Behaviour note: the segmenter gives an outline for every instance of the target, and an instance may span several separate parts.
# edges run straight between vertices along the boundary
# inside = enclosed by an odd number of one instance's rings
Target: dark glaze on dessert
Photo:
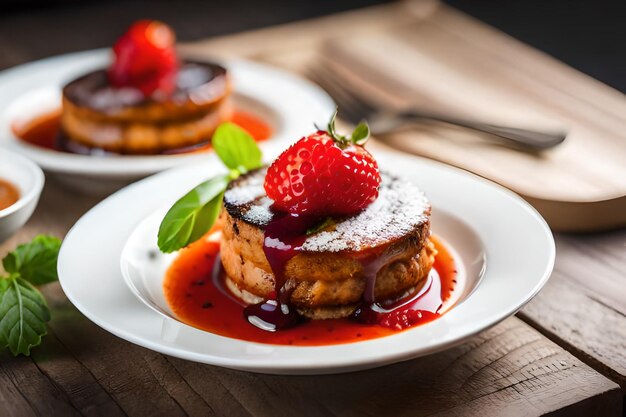
[[[216,95],[221,94],[225,87],[226,81],[226,69],[216,64],[204,62],[186,62],[178,71],[175,90],[171,95],[160,97],[156,95],[147,98],[138,90],[134,88],[116,88],[111,86],[105,69],[93,71],[72,81],[64,87],[63,92],[64,96],[77,106],[111,114],[122,108],[141,106],[150,100],[161,101],[171,101],[175,103],[180,103],[190,100],[197,104],[211,101]]]
[[[373,295],[378,272],[385,266],[393,261],[393,254],[381,257],[370,256],[361,260],[364,267],[364,277],[366,281],[366,289],[362,301],[353,314],[352,318],[362,323],[375,324],[396,329],[406,328],[435,319],[446,298],[441,283],[441,277],[434,277],[437,273],[436,269],[430,273],[421,287],[401,298],[390,302],[378,302]],[[446,294],[450,293],[451,289],[446,288]]]
[[[219,241],[202,239],[181,251],[168,270],[164,282],[164,291],[166,299],[173,312],[182,322],[218,335],[260,343],[284,345],[315,346],[349,343],[392,335],[403,329],[394,329],[376,324],[369,324],[347,319],[313,320],[301,322],[300,325],[275,332],[269,332],[250,325],[242,313],[246,305],[231,293],[225,286],[225,279],[219,259]],[[431,284],[423,286],[413,306],[425,311],[421,318],[411,324],[416,325],[426,323],[440,316],[442,312],[427,313],[433,304],[450,297],[457,279],[454,261],[445,247],[435,237],[433,241],[438,252],[435,263],[430,275]]]
[[[56,151],[86,155],[115,155],[98,149],[93,149],[77,143],[70,140],[62,133],[60,125],[60,111],[55,111],[41,115],[24,125],[13,125],[13,133],[20,139],[32,145],[43,148]],[[233,115],[231,121],[248,131],[256,141],[262,141],[267,139],[271,136],[272,132],[270,125],[254,114],[239,110],[235,110]],[[208,142],[197,146],[183,149],[170,150],[165,153],[169,154],[187,153],[205,151],[211,148]]]
[[[288,214],[278,214],[265,228],[263,247],[264,253],[271,267],[275,282],[275,288],[273,297],[261,303],[247,306],[244,310],[244,315],[250,323],[264,330],[275,331],[295,326],[301,321],[299,316],[293,307],[288,303],[293,289],[288,286],[284,276],[285,268],[288,261],[295,256],[306,239],[306,231],[315,224],[315,220],[311,218]]]
[[[18,201],[19,197],[19,192],[17,188],[13,184],[8,181],[4,180],[0,178],[0,210],[6,209]]]
[[[273,331],[280,330],[297,325],[301,321],[293,306],[289,304],[290,296],[293,290],[285,280],[284,273],[287,263],[298,254],[307,237],[306,232],[320,221],[318,218],[278,213],[274,217],[265,228],[263,247],[265,255],[271,267],[275,280],[274,296],[264,302],[248,306],[244,310],[244,314],[250,323],[264,330]],[[435,318],[444,301],[441,296],[441,284],[439,280],[434,280],[430,274],[422,287],[400,299],[389,303],[380,303],[375,300],[374,293],[377,275],[382,268],[393,262],[396,255],[392,250],[371,250],[356,259],[363,265],[363,273],[366,285],[361,304],[357,308],[352,318],[363,323],[399,328],[409,327],[424,320],[428,321]],[[393,317],[405,317],[400,325]]]

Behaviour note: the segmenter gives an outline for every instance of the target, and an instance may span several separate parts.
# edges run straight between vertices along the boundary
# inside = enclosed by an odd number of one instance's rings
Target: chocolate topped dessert
[[[165,25],[159,22],[141,21],[134,24],[124,36],[114,45],[115,59],[111,68],[94,71],[68,83],[63,89],[63,109],[61,117],[62,129],[68,140],[77,146],[100,149],[107,152],[135,154],[156,154],[206,143],[218,125],[232,116],[232,107],[229,102],[231,85],[226,69],[216,64],[195,61],[179,62],[174,49],[174,33]]]

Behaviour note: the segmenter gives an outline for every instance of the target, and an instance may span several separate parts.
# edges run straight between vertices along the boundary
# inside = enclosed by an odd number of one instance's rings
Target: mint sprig
[[[198,185],[178,200],[167,212],[160,225],[157,242],[160,250],[165,253],[170,253],[180,249],[199,239],[210,230],[217,218],[222,205],[223,195],[230,181],[251,170],[262,167],[262,154],[256,143],[250,134],[240,127],[232,123],[227,122],[220,125],[216,130],[212,138],[212,145],[219,158],[230,171],[229,174],[220,175],[212,178]]]
[[[222,199],[223,193],[230,179],[230,175],[221,175],[213,178],[200,184],[186,194],[171,207],[161,223],[158,234],[158,245],[161,251],[167,253],[173,252],[196,240],[209,230],[217,217],[219,210],[219,204]]]
[[[9,276],[0,276],[0,348],[9,348],[13,355],[23,354],[29,356],[31,348],[40,344],[43,336],[47,333],[46,322],[50,320],[50,312],[46,302],[42,295],[34,285],[40,285],[58,280],[57,269],[57,259],[61,243],[59,239],[50,236],[40,235],[35,238],[29,243],[21,245],[3,259],[2,264]]]
[[[57,260],[60,247],[60,240],[53,237],[43,235],[39,235],[33,239],[30,243],[21,245],[7,255],[2,261],[5,271],[11,274],[18,274],[23,278],[35,285],[40,285],[52,282],[58,280],[57,271]]]
[[[252,136],[247,131],[229,121],[218,126],[212,138],[211,143],[221,161],[231,170],[235,170],[240,173],[244,173],[250,170],[260,167],[262,159],[262,153]]]
[[[306,231],[306,235],[309,236],[313,234],[317,233],[325,229],[334,224],[335,224],[335,220],[331,217],[326,217],[321,221],[311,227]]]
[[[4,347],[8,347],[14,356],[21,354],[29,356],[31,348],[40,344],[43,336],[47,333],[46,322],[50,320],[50,313],[44,298],[39,291],[24,279],[17,275],[0,280],[0,344]]]

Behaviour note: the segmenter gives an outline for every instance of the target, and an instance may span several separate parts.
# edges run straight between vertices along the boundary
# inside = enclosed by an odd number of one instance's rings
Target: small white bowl
[[[13,184],[19,190],[19,200],[12,205],[0,211],[0,242],[7,239],[21,227],[25,224],[32,214],[37,204],[44,185],[45,179],[43,172],[34,162],[16,153],[0,148],[0,178]]]

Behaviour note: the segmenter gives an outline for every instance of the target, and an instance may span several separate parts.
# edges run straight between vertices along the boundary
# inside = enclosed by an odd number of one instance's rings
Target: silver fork
[[[561,131],[551,132],[543,132],[505,126],[494,125],[455,117],[408,108],[399,110],[375,101],[344,82],[335,74],[318,66],[314,66],[308,69],[307,75],[329,93],[339,107],[339,116],[352,124],[357,124],[363,119],[367,120],[373,135],[381,137],[388,133],[405,128],[416,122],[433,121],[462,127],[485,133],[496,139],[501,139],[516,147],[528,150],[542,150],[556,146],[563,142],[567,136],[566,132]]]

